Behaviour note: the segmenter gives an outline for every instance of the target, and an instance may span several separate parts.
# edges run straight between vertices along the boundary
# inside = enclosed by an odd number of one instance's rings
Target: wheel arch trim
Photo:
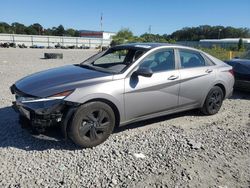
[[[207,92],[206,93],[206,94],[203,98],[201,105],[201,108],[203,106],[209,92],[214,86],[219,86],[220,88],[223,87],[222,89],[224,96],[224,100],[227,95],[227,91],[225,85],[226,84],[222,81],[217,81],[213,83],[212,83]]]
[[[118,118],[119,121],[118,122],[120,125],[120,122],[124,121],[125,116],[124,109],[124,105],[119,102],[119,100],[112,96],[108,94],[102,93],[97,93],[93,94],[84,96],[86,97],[81,98],[80,103],[83,104],[93,101],[100,101],[105,103],[111,106],[114,111],[115,115],[116,115],[120,116]]]

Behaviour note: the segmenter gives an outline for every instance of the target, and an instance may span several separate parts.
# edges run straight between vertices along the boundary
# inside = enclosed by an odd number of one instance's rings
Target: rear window
[[[201,55],[200,53],[187,50],[179,50],[180,57],[181,63],[181,68],[188,68],[199,67],[206,66],[207,65],[204,59]]]

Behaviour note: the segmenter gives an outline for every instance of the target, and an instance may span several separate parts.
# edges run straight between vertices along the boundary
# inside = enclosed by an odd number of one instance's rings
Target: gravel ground
[[[250,140],[250,94],[237,92],[229,99],[225,100],[219,113],[213,116],[203,116],[196,110],[163,117],[130,125],[117,129],[105,143],[92,149],[79,149],[69,141],[63,141],[57,129],[52,131],[56,134],[52,137],[42,136],[33,137],[26,130],[22,130],[18,124],[17,114],[10,108],[13,97],[9,91],[9,86],[20,78],[28,74],[53,67],[80,62],[95,52],[94,50],[56,50],[34,49],[0,49],[0,157],[0,187],[81,187],[218,187],[222,188],[231,187],[250,187],[250,154],[249,150]],[[51,51],[63,52],[64,60],[43,60],[43,53]]]

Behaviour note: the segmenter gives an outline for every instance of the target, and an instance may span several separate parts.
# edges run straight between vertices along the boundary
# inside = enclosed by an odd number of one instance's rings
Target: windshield
[[[131,64],[144,54],[147,50],[148,49],[132,48],[115,48],[115,47],[107,50],[103,52],[97,54],[91,57],[79,65],[87,68],[94,69],[100,71],[114,73],[121,73],[125,71]]]

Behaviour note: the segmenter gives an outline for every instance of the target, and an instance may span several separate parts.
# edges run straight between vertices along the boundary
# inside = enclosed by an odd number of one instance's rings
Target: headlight
[[[74,90],[68,90],[70,91],[65,91],[51,96],[48,98],[58,99],[62,99],[70,95]]]
[[[50,96],[46,98],[42,98],[36,97],[38,98],[32,97],[24,97],[16,96],[16,101],[21,103],[25,103],[38,102],[49,101],[58,99],[62,99],[66,97],[71,94],[74,90],[69,90],[71,91],[66,91]]]
[[[31,97],[27,97],[17,96],[16,94],[16,101],[19,102],[23,103],[33,101],[39,100],[40,98]]]

